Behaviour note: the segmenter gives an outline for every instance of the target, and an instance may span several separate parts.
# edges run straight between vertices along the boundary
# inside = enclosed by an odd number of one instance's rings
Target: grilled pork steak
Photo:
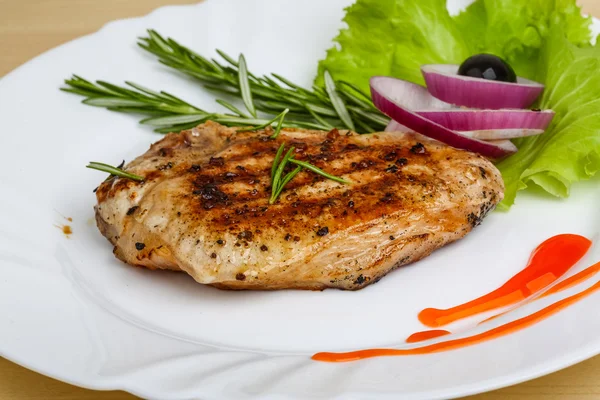
[[[113,244],[115,256],[127,263],[152,269],[183,270],[199,282],[225,289],[360,289],[378,280],[395,268],[420,260],[435,250],[468,234],[503,197],[503,182],[497,169],[486,159],[473,153],[455,149],[413,133],[378,133],[363,135],[335,130],[328,132],[286,129],[276,140],[269,139],[269,132],[242,132],[209,122],[191,130],[169,135],[151,146],[150,150],[129,164],[125,170],[146,177],[143,184],[118,177],[102,183],[97,191],[96,219],[100,230]],[[337,183],[305,170],[288,184],[275,205],[269,205],[271,166],[278,147],[283,142],[296,148],[295,159],[308,161],[329,173],[350,180],[351,184]]]

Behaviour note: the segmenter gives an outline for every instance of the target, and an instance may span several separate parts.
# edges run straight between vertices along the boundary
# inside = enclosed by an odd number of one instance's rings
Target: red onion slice
[[[441,101],[432,96],[427,89],[419,85],[407,84],[399,84],[389,89],[389,96],[400,106],[412,110],[422,116],[447,128],[458,131],[469,131],[505,129],[540,129],[545,130],[551,122],[555,114],[552,110],[537,111],[516,109],[492,110],[465,109],[456,107]]]
[[[484,109],[496,109],[511,108],[522,109],[530,107],[544,90],[544,85],[519,77],[516,83],[494,81],[458,75],[459,66],[455,65],[441,64],[437,65],[426,65],[421,68],[428,89],[432,96],[444,102],[461,106]]]
[[[531,129],[499,129],[495,130],[487,130],[465,131],[457,131],[457,133],[470,138],[488,141],[496,141],[501,140],[514,139],[524,137],[535,136],[543,134],[545,131],[543,130]]]
[[[517,152],[518,152],[518,148],[509,140],[499,140],[495,141],[489,141],[485,143],[491,144],[498,147],[502,149],[509,154],[513,154]]]
[[[460,131],[455,132],[459,134],[470,138],[488,141],[494,141],[518,138],[543,134],[546,131],[539,129],[490,129],[488,130]],[[412,130],[397,122],[392,120],[387,126],[385,130],[387,132],[409,132]],[[424,116],[421,112],[417,114]]]
[[[506,129],[546,130],[556,114],[550,110],[541,111],[521,110],[473,110],[453,109],[455,110],[431,111],[418,111],[419,115],[431,120],[452,130],[463,131],[491,130]]]
[[[405,96],[419,96],[427,89],[412,83],[389,77],[372,77],[370,83],[373,103],[382,112],[401,124],[414,131],[447,144],[456,148],[472,151],[493,159],[502,158],[516,152],[516,148],[509,148],[504,144],[489,143],[475,139],[469,138],[421,116],[402,105],[400,100]]]

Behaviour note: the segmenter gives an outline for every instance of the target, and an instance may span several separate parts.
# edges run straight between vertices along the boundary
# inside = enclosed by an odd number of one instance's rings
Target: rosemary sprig
[[[153,30],[148,30],[148,36],[139,39],[138,45],[145,50],[157,56],[160,62],[198,80],[208,89],[241,98],[252,116],[256,116],[253,110],[257,110],[274,116],[286,109],[290,110],[289,123],[304,121],[320,126],[324,131],[334,127],[351,129],[361,134],[383,129],[390,120],[375,108],[368,95],[353,85],[346,82],[335,82],[329,73],[325,73],[326,88],[314,87],[310,91],[276,74],[258,77],[248,71],[245,59],[242,55],[237,62],[221,50],[216,51],[224,61],[224,65],[214,59],[210,60],[181,45],[171,38],[165,38]]]
[[[72,78],[65,80],[66,87],[61,88],[61,90],[86,97],[82,102],[88,105],[107,108],[112,111],[149,116],[139,123],[151,126],[159,133],[170,133],[192,128],[208,120],[214,121],[227,126],[235,126],[248,127],[252,130],[262,129],[268,126],[276,124],[276,134],[283,128],[301,128],[306,129],[329,130],[327,126],[302,119],[288,119],[284,121],[280,116],[287,114],[284,110],[274,118],[255,118],[245,114],[233,105],[223,100],[216,100],[235,114],[210,113],[166,92],[157,92],[131,82],[126,82],[127,88],[100,81],[93,83],[74,74]]]
[[[304,169],[309,170],[328,179],[341,183],[348,184],[351,182],[343,179],[327,173],[319,168],[307,162],[294,159],[294,153],[295,149],[293,146],[287,151],[285,155],[281,158],[285,148],[285,143],[282,143],[279,148],[274,159],[271,171],[271,196],[269,202],[270,204],[274,204],[287,184],[300,172]],[[283,174],[288,163],[298,165],[295,169],[283,176]]]
[[[129,179],[140,182],[145,180],[143,177],[133,174],[127,172],[121,169],[122,163],[120,167],[115,167],[104,163],[96,162],[91,162],[85,167],[109,173],[111,175],[107,178],[109,179],[116,176]]]
[[[222,51],[216,50],[224,61],[224,65],[215,60],[209,60],[180,45],[172,39],[166,39],[150,29],[148,38],[141,38],[138,44],[146,50],[158,56],[162,63],[185,73],[201,81],[207,89],[240,98],[247,109],[247,114],[226,100],[220,99],[216,102],[228,109],[232,114],[208,112],[164,91],[158,92],[128,81],[125,87],[102,81],[90,82],[76,75],[65,81],[66,86],[61,90],[86,97],[83,104],[106,108],[113,111],[139,114],[147,116],[140,123],[154,127],[155,131],[161,133],[176,132],[193,127],[210,119],[227,126],[248,126],[255,130],[276,125],[275,138],[282,128],[295,128],[329,130],[335,127],[346,128],[363,133],[381,130],[387,125],[388,119],[373,106],[369,96],[353,85],[345,82],[335,82],[329,73],[325,72],[326,89],[315,87],[311,90],[305,89],[278,75],[257,77],[248,70],[246,60],[242,54],[237,62]],[[267,117],[258,117],[258,110]],[[288,114],[284,123],[282,116]]]

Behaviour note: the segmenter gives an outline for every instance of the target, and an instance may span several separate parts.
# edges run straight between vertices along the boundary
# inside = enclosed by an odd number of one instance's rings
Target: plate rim
[[[456,386],[450,390],[428,392],[422,391],[406,397],[408,399],[444,399],[449,397],[469,396],[503,388],[535,379],[561,370],[600,355],[600,337],[598,340],[584,347],[585,350],[563,354],[544,363],[531,366],[508,375],[504,375],[501,380],[497,377],[475,383]],[[97,383],[70,378],[43,368],[32,365],[24,359],[11,356],[0,347],[0,356],[12,362],[25,368],[48,377],[76,386],[93,390],[105,391],[120,390],[145,398],[152,398],[152,394],[144,391],[144,389],[133,384],[120,383],[118,378]],[[105,24],[97,30],[50,48],[16,67],[0,78],[0,85],[6,80],[11,78],[27,66],[31,64],[61,48],[97,35],[119,24],[142,20],[168,9],[175,9],[196,8],[203,5],[207,0],[201,0],[198,4],[170,5],[159,7],[141,16],[116,19]],[[336,399],[349,399],[356,395],[365,395],[369,396],[373,394],[356,392],[344,392],[335,396]],[[390,393],[380,393],[372,398],[397,398],[398,394]],[[261,397],[259,393],[256,398],[271,398],[271,396]],[[94,377],[88,374],[89,379]]]

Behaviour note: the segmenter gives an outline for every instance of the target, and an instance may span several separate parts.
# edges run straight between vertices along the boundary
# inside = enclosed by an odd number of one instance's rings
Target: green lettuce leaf
[[[478,0],[465,11],[455,18],[473,53],[480,53],[485,52],[499,55],[506,58],[520,76],[532,77],[536,75],[537,60],[539,52],[553,25],[559,25],[564,27],[566,36],[571,42],[581,46],[589,44],[591,37],[590,27],[592,18],[583,18],[580,8],[576,6],[575,0]],[[474,26],[477,31],[471,31]]]
[[[527,77],[535,76],[539,52],[544,40],[549,35],[551,23],[562,25],[569,40],[578,45],[588,44],[591,37],[590,29],[591,19],[582,17],[580,8],[576,6],[575,0],[478,0],[456,17],[449,16],[445,0],[357,0],[355,4],[347,8],[344,21],[349,27],[342,30],[334,40],[338,44],[328,50],[326,59],[320,61],[317,84],[322,84],[322,73],[325,68],[338,80],[346,80],[368,91],[368,79],[374,75],[389,75],[421,84],[425,83],[419,69],[422,64],[445,63],[462,63],[468,56],[483,52],[489,52],[503,57],[511,63],[519,75]]]
[[[319,71],[317,84],[322,84],[322,73],[325,68],[338,80],[345,80],[355,84],[364,90],[369,91],[368,82],[370,77],[376,75],[394,76],[421,84],[425,83],[419,69],[422,64],[462,62],[472,53],[459,27],[448,13],[445,0],[359,0],[348,8],[344,20],[348,25],[347,29],[341,30],[339,36],[334,39],[339,45],[328,50],[326,59],[319,63]]]
[[[507,208],[514,204],[517,191],[526,188],[528,184],[533,183],[539,186],[552,195],[559,197],[568,197],[571,184],[594,176],[600,169],[600,73],[600,46],[577,47],[571,43],[560,26],[556,25],[545,42],[538,60],[538,80],[545,82],[546,88],[539,107],[552,109],[557,113],[553,123],[543,135],[514,141],[520,149],[518,153],[499,163],[498,167],[503,175],[506,187],[506,197],[501,206]]]
[[[420,84],[424,83],[419,67],[424,64],[443,63],[459,64],[471,55],[484,52],[496,54],[508,60],[519,75],[545,83],[546,89],[539,107],[553,109],[557,115],[550,128],[544,135],[514,141],[521,151],[498,164],[506,185],[505,201],[500,206],[506,210],[514,203],[517,192],[535,184],[554,196],[567,197],[572,183],[591,177],[600,169],[600,47],[590,46],[591,19],[583,17],[574,0],[478,0],[457,16],[449,16],[445,0],[358,0],[348,8],[344,20],[348,26],[334,40],[338,44],[327,52],[327,57],[319,63],[319,78],[326,68],[337,80],[348,81],[367,91],[369,78],[375,75],[389,75]],[[316,84],[323,84],[318,77]]]

